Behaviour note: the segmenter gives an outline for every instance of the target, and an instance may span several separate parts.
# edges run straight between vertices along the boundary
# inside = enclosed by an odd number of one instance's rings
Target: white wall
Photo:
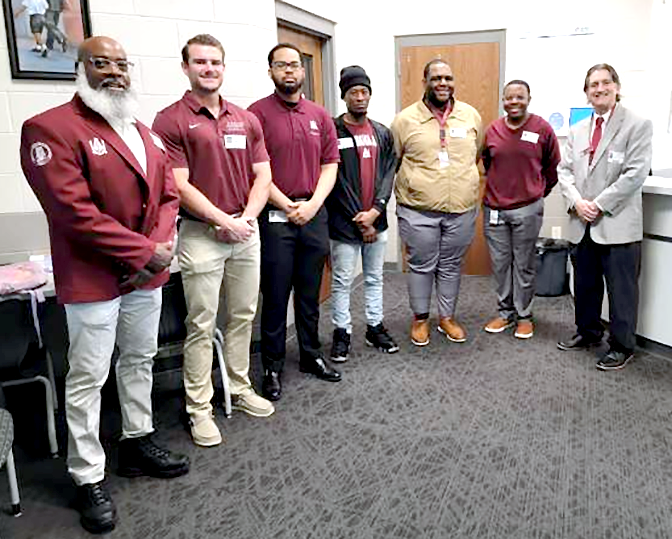
[[[180,68],[180,50],[186,40],[197,33],[210,32],[222,41],[226,51],[226,69],[223,93],[231,101],[244,107],[273,90],[267,75],[266,53],[277,42],[274,0],[248,0],[241,2],[214,0],[89,0],[94,34],[111,36],[120,42],[136,65],[133,75],[133,85],[139,90],[141,106],[141,120],[150,125],[157,111],[178,99],[189,85]],[[3,24],[0,37],[0,213],[19,213],[40,211],[39,204],[27,185],[20,170],[18,151],[21,125],[26,119],[39,112],[69,100],[74,92],[74,84],[68,82],[12,81]]]
[[[567,0],[553,4],[536,0],[519,0],[515,5],[497,0],[473,0],[469,3],[429,0],[417,5],[397,0],[384,3],[343,0],[331,3],[320,0],[291,0],[291,4],[336,23],[335,49],[336,71],[349,64],[361,64],[372,78],[373,94],[369,115],[388,124],[396,114],[394,36],[496,29],[507,29],[505,79],[522,78],[532,81],[533,107],[557,92],[573,103],[585,104],[582,88],[584,70],[597,61],[611,62],[621,74],[625,104],[656,120],[657,160],[662,164],[672,161],[667,125],[672,87],[672,73],[667,67],[671,50],[672,7],[661,0]],[[120,41],[137,65],[133,80],[140,92],[143,120],[150,124],[156,112],[179,97],[188,85],[179,68],[179,50],[188,37],[201,32],[210,32],[223,42],[227,52],[224,96],[243,107],[272,90],[267,76],[266,53],[276,41],[274,0],[189,0],[89,0],[94,33],[108,35]],[[16,82],[11,80],[4,35],[0,40],[0,213],[40,211],[19,169],[18,140],[21,123],[31,115],[69,99],[73,91],[72,83]],[[590,25],[596,32],[568,48],[568,39],[520,40],[520,35],[527,31],[553,31],[580,25]],[[560,203],[549,201],[550,219],[562,211]],[[396,243],[391,242],[389,260],[396,259]],[[539,58],[539,46],[547,52],[547,58]]]

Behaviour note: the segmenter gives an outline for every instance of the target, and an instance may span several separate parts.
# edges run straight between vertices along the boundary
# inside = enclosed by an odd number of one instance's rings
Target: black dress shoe
[[[189,460],[187,456],[173,453],[157,446],[152,440],[150,434],[142,437],[123,440],[119,443],[118,462],[118,475],[125,477],[132,477],[147,476],[159,478],[173,478],[187,474],[189,470]]]
[[[280,400],[282,391],[281,382],[281,375],[279,371],[267,370],[264,377],[262,385],[262,393],[268,400],[275,401]]]
[[[623,369],[626,365],[635,355],[631,352],[622,352],[613,350],[609,350],[596,364],[597,369],[605,371],[612,370],[618,370]]]
[[[581,350],[585,350],[592,347],[597,346],[601,343],[601,339],[593,340],[587,338],[579,334],[575,334],[575,335],[565,341],[561,341],[557,343],[557,348],[564,351]]]
[[[300,371],[306,373],[312,374],[323,380],[333,382],[337,382],[341,380],[341,374],[337,371],[329,366],[323,358],[319,357],[311,360],[300,361]]]
[[[82,485],[77,487],[77,497],[76,504],[77,508],[80,513],[80,522],[83,528],[90,533],[97,534],[109,533],[114,529],[117,519],[116,509],[109,493],[102,482]]]

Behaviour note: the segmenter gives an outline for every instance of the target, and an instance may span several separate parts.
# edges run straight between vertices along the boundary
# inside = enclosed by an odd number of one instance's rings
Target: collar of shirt
[[[422,124],[426,122],[436,118],[436,116],[432,109],[422,99],[418,102],[419,104],[419,109],[421,116],[420,120]],[[458,101],[451,97],[451,107],[450,112],[447,117],[447,119],[459,116],[459,110]]]
[[[295,111],[299,113],[304,113],[304,107],[305,107],[304,103],[305,99],[302,94],[299,100],[295,106],[291,106],[287,105],[286,101],[282,99],[282,97],[276,92],[274,92],[273,95],[276,101],[283,110],[290,111]]]
[[[602,115],[596,114],[594,111],[591,123],[591,130],[590,135],[591,139],[596,127],[596,121],[598,117],[602,117],[604,121],[603,124],[603,133],[614,110],[613,108]]]
[[[196,114],[205,114],[212,115],[208,108],[200,103],[193,94],[191,90],[187,90],[184,95],[183,98],[185,102],[192,111]],[[219,97],[220,111],[219,116],[229,113],[228,106],[227,102],[220,96]]]

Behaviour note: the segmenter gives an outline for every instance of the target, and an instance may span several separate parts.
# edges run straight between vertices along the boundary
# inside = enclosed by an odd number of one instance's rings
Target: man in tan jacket
[[[410,303],[414,316],[411,328],[411,341],[419,347],[429,344],[429,317],[432,289],[435,281],[440,321],[437,329],[451,341],[460,343],[466,341],[466,332],[454,318],[463,257],[474,236],[479,197],[479,174],[476,164],[482,139],[481,117],[473,107],[454,98],[454,77],[450,67],[444,60],[434,59],[425,66],[423,82],[425,87],[424,97],[400,112],[394,120],[391,127],[400,164],[397,174],[395,191],[400,235],[407,248],[407,260],[410,271],[408,283]]]

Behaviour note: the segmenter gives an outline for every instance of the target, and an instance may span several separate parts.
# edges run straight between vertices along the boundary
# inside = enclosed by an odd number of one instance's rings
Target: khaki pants
[[[260,272],[260,244],[258,228],[250,239],[245,242],[230,244],[216,240],[211,228],[206,224],[190,220],[184,220],[179,233],[178,254],[188,314],[186,321],[187,334],[184,347],[184,361],[183,372],[186,397],[186,410],[192,416],[209,415],[212,409],[211,400],[213,396],[212,372],[213,358],[213,338],[219,304],[221,284],[225,286],[226,308],[225,344],[224,351],[232,395],[238,395],[251,388],[249,376],[249,353],[252,329],[258,301]]]

